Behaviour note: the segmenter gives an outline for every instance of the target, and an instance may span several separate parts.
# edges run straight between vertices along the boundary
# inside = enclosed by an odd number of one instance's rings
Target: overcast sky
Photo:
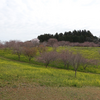
[[[85,30],[83,29],[89,30],[91,31],[93,35],[99,37],[100,35],[100,0],[0,0],[0,39],[1,41],[18,40],[24,41],[33,39],[42,34],[47,33],[55,34],[56,32],[60,33],[60,32],[64,33],[66,31],[80,30]]]

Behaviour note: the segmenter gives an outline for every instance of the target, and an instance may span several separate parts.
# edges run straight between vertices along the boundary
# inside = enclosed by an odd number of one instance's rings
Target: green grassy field
[[[75,78],[74,74],[75,74],[73,70],[60,69],[50,66],[54,64],[52,64],[47,68],[41,64],[38,63],[33,60],[29,63],[27,59],[22,54],[20,62],[18,59],[16,55],[12,55],[10,51],[8,50],[7,49],[4,53],[4,50],[1,50],[0,53],[0,100],[48,100],[73,100],[99,100],[100,96],[99,97],[100,91],[100,70],[100,66],[97,67],[93,66],[87,68],[86,72],[81,72],[83,71],[79,69],[79,70],[77,73],[77,77]],[[94,58],[99,59],[99,57],[98,52],[99,48],[86,48],[74,47],[69,49],[72,50],[75,52],[79,51],[80,52],[86,57],[90,58],[90,59]],[[59,51],[61,48],[60,46]],[[88,53],[88,57],[87,55]]]
[[[60,87],[69,86],[79,87],[86,86],[100,86],[100,75],[96,74],[97,75],[93,74],[80,72],[77,72],[77,78],[74,77],[74,71],[70,71],[62,69],[45,68],[45,67],[38,65],[30,64],[26,63],[16,62],[8,60],[7,60],[0,58],[0,87],[2,87],[8,85],[15,85],[11,83],[18,82],[22,81],[21,82],[25,81],[27,83],[33,82],[37,83],[42,86],[56,86]]]
[[[69,71],[62,69],[45,68],[45,67],[38,65],[31,64],[20,62],[13,61],[2,58],[0,58],[0,100],[39,100],[39,99],[44,100],[48,99],[57,100],[65,99],[66,100],[74,100],[72,99],[79,100],[93,100],[91,99],[99,100],[99,96],[100,90],[99,91],[100,81],[100,75],[91,74],[87,73],[78,72],[77,74],[77,78],[74,77],[74,71]],[[92,94],[94,95],[91,95]]]

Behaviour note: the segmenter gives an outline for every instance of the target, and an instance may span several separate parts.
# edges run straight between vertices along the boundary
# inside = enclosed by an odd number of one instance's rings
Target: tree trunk
[[[65,69],[66,68],[66,64],[64,64]]]
[[[47,67],[49,64],[50,63],[46,63],[46,69]]]
[[[29,63],[31,61],[31,57],[29,57]]]
[[[69,63],[67,63],[67,68],[69,71]]]
[[[75,69],[75,79],[76,77],[76,73],[77,71]]]
[[[20,55],[18,55],[18,59],[20,60]]]
[[[83,65],[84,70],[85,72],[85,70],[87,66],[88,65],[84,66]]]

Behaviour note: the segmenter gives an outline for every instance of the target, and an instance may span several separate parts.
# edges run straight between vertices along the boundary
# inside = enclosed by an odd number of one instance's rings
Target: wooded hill
[[[88,41],[89,42],[93,42],[97,43],[99,41],[97,37],[96,36],[92,36],[94,35],[88,30],[73,30],[75,31],[70,32],[72,31],[61,33],[55,33],[54,35],[52,34],[44,34],[37,37],[40,41],[41,42],[47,41],[51,38],[54,38],[58,40],[59,41],[63,41],[76,42],[82,43]]]

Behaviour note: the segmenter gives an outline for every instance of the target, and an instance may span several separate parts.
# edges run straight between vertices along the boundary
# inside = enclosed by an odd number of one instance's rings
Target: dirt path
[[[49,87],[34,85],[29,86],[25,85],[27,86],[13,87],[8,87],[0,88],[0,100],[100,100],[100,88],[96,87],[84,87],[80,88],[68,87]]]

